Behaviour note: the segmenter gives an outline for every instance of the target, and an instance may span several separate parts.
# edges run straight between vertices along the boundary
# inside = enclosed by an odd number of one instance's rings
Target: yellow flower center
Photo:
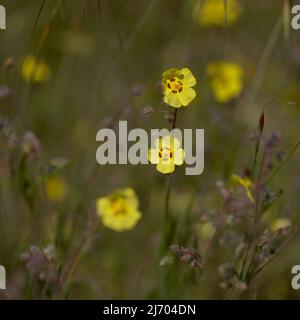
[[[112,210],[115,215],[122,215],[126,214],[126,210],[127,208],[125,199],[121,198],[117,198],[113,200],[112,201]]]
[[[168,161],[168,160],[173,158],[173,153],[171,149],[166,147],[162,148],[161,148],[159,152],[159,158],[163,160],[164,161]]]
[[[169,80],[167,80],[167,87],[174,93],[182,92],[183,88],[183,84],[181,80],[176,77],[173,78]]]
[[[226,72],[220,72],[220,73],[216,75],[216,79],[223,85],[227,85],[230,80],[230,78]]]

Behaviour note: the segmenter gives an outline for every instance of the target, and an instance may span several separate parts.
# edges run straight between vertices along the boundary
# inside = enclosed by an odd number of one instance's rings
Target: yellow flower
[[[292,225],[290,220],[286,218],[279,218],[277,219],[272,223],[271,228],[273,232],[278,231],[280,229],[288,227]]]
[[[155,140],[155,148],[149,150],[148,155],[149,162],[156,165],[156,170],[164,174],[168,174],[175,171],[175,165],[179,166],[183,164],[185,156],[185,152],[180,146],[180,141],[172,136],[169,135],[162,138],[161,137]]]
[[[207,74],[209,78],[213,93],[216,100],[221,103],[225,103],[238,96],[242,92],[243,86],[243,82],[244,72],[242,68],[238,64],[229,62],[223,62],[219,61],[210,63],[207,67]]]
[[[141,213],[138,209],[139,204],[138,199],[133,189],[129,188],[124,189],[119,189],[114,192],[109,196],[103,197],[98,198],[96,203],[98,215],[102,218],[102,222],[106,227],[116,231],[120,231],[129,230],[133,228],[137,223],[141,217]]]
[[[231,181],[236,184],[242,186],[245,190],[248,198],[253,202],[254,202],[254,198],[252,193],[253,185],[252,181],[247,178],[241,178],[240,176],[233,174],[231,177]]]
[[[178,69],[172,68],[162,73],[162,82],[164,97],[164,102],[170,106],[177,108],[188,105],[196,96],[196,92],[191,87],[196,86],[196,80],[194,76],[188,68]]]
[[[67,184],[65,180],[62,176],[57,175],[55,176],[50,176],[45,179],[44,183],[46,195],[49,200],[55,202],[57,202],[61,200],[66,196],[68,189],[68,188]]]
[[[209,240],[212,239],[216,231],[216,229],[212,222],[206,222],[204,223],[198,224],[197,227],[198,233],[201,238],[205,240]]]
[[[49,79],[51,75],[51,71],[49,67],[46,63],[41,60],[34,57],[35,56],[28,55],[30,56],[26,56],[24,60],[21,68],[21,72],[23,79],[27,82],[41,83],[45,82]]]
[[[225,26],[225,7],[224,0],[205,0],[203,1],[196,1],[194,9],[194,17],[197,22],[201,25],[206,27],[215,26]],[[241,16],[242,8],[238,0],[227,0],[227,25],[233,25],[237,20]]]

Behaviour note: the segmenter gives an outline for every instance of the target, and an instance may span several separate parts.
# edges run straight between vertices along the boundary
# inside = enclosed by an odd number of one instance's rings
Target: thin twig
[[[55,293],[55,299],[60,299],[62,291],[65,285],[68,281],[75,269],[78,263],[83,250],[86,245],[90,240],[93,237],[94,233],[98,226],[98,223],[94,221],[95,216],[93,213],[92,216],[89,222],[78,247],[74,253],[71,257],[59,281],[58,286]]]
[[[271,181],[282,168],[291,157],[298,148],[300,145],[300,141],[298,141],[291,151],[289,153],[287,156],[278,166],[273,172],[271,176],[267,179],[266,184],[269,184]]]
[[[43,1],[38,11],[38,13],[34,22],[33,28],[31,33],[29,41],[22,59],[21,58],[20,69],[23,64],[24,60],[24,57],[28,54],[33,38],[35,32],[41,15],[44,8],[47,0],[43,0]],[[16,76],[16,86],[17,86],[19,71]]]
[[[167,182],[167,186],[166,191],[164,212],[165,214],[165,226],[167,226],[169,222],[170,218],[170,208],[169,202],[170,204],[170,199],[173,179],[175,172],[168,176]],[[172,127],[172,129],[175,129],[176,127],[177,113],[178,108],[174,109]]]
[[[255,275],[257,275],[262,271],[275,259],[282,253],[284,249],[288,247],[290,244],[296,237],[299,233],[300,229],[299,227],[297,227],[293,234],[286,240],[276,253],[261,266],[255,271]]]

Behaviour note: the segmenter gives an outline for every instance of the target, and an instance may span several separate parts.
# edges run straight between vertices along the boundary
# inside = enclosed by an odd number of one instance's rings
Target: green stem
[[[165,201],[165,206],[164,210],[165,216],[165,223],[168,223],[169,219],[170,213],[169,205],[171,192],[172,186],[173,175],[170,175],[167,180],[166,194]]]
[[[94,221],[93,216],[92,218],[88,223],[86,231],[85,231],[80,243],[78,247],[74,253],[71,257],[59,281],[55,294],[55,299],[58,300],[60,299],[64,288],[68,281],[71,277],[76,268],[83,253],[85,248],[87,247],[93,237],[98,226],[98,221]]]
[[[175,171],[174,173],[168,176],[166,190],[165,200],[164,213],[165,217],[164,226],[164,233],[161,248],[163,254],[164,254],[167,248],[170,243],[171,237],[170,230],[172,229],[170,218],[170,199],[172,187],[172,183]],[[175,109],[173,115],[172,129],[175,129],[176,127],[177,113],[178,109]]]
[[[266,184],[270,183],[271,181],[281,169],[291,157],[300,145],[300,141],[298,141],[292,150],[291,150],[287,156],[274,171],[271,176],[267,179]]]

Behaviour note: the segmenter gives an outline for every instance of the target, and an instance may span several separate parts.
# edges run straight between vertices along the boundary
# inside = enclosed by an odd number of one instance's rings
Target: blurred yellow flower
[[[243,82],[244,72],[242,68],[238,64],[229,62],[224,62],[221,61],[209,63],[206,69],[207,73],[213,93],[214,97],[217,101],[221,103],[225,103],[238,96],[242,92],[243,88]]]
[[[197,227],[198,233],[201,239],[208,240],[212,239],[215,233],[216,229],[212,222],[206,222],[204,223],[198,224]]]
[[[231,181],[235,184],[242,186],[245,190],[248,198],[253,202],[254,202],[254,198],[252,193],[253,185],[252,181],[247,178],[242,178],[239,176],[235,174],[234,173],[231,177]]]
[[[48,81],[51,75],[51,71],[50,68],[43,60],[35,58],[34,56],[28,55],[30,56],[26,56],[24,60],[21,68],[21,72],[23,79],[27,82],[42,83]]]
[[[290,220],[286,218],[279,218],[277,219],[272,223],[271,228],[273,232],[277,231],[277,230],[291,226],[292,224]]]
[[[202,1],[196,1],[193,14],[196,21],[201,25],[206,27],[215,26],[225,26],[225,4],[224,0],[206,0]],[[242,6],[238,0],[227,0],[227,15],[226,20],[228,26],[232,25],[237,21],[241,14],[242,10]]]
[[[58,175],[54,175],[56,176],[50,176],[46,178],[45,177],[44,185],[47,198],[51,201],[56,202],[60,201],[60,200],[64,199],[68,191],[68,186],[65,180],[62,176]]]
[[[109,196],[103,197],[98,198],[96,202],[97,210],[98,215],[102,218],[102,222],[106,227],[116,231],[120,231],[129,230],[133,228],[141,218],[141,212],[138,210],[139,202],[134,190],[130,188],[123,189],[119,189],[114,192]]]
[[[160,138],[156,139],[155,144],[155,148],[149,150],[148,155],[148,159],[151,164],[156,164],[156,168],[160,173],[167,174],[171,173],[175,171],[175,165],[179,166],[183,164],[185,156],[185,152],[180,146],[180,141],[174,137],[170,135]]]
[[[188,105],[196,96],[196,92],[191,87],[196,86],[196,80],[194,76],[188,68],[178,69],[172,68],[162,73],[162,82],[164,97],[164,102],[170,106],[177,108]]]

